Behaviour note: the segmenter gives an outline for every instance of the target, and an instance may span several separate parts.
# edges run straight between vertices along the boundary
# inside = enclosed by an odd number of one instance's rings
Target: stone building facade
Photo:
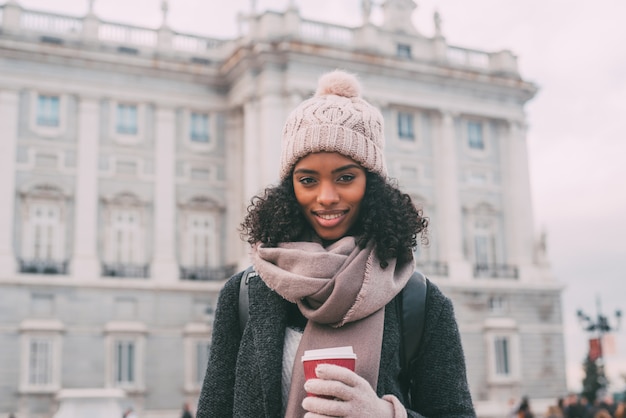
[[[116,408],[133,407],[141,417],[154,418],[176,415],[184,402],[196,403],[210,344],[211,323],[217,295],[227,276],[246,265],[246,248],[236,230],[251,196],[277,180],[280,132],[288,111],[311,94],[319,74],[339,67],[360,75],[367,99],[382,109],[386,122],[387,156],[390,173],[424,208],[431,221],[430,246],[418,250],[417,264],[454,302],[466,353],[469,381],[479,416],[501,416],[509,399],[527,395],[537,402],[552,401],[566,390],[560,286],[550,271],[542,239],[535,232],[527,167],[525,104],[536,92],[536,86],[520,77],[515,56],[509,51],[485,52],[448,45],[435,15],[435,35],[427,38],[412,25],[413,0],[386,0],[382,5],[384,19],[380,25],[371,24],[369,2],[363,2],[363,24],[353,28],[304,19],[293,0],[285,11],[252,12],[240,18],[240,35],[232,39],[215,39],[175,32],[167,24],[167,7],[161,28],[151,29],[100,20],[91,10],[80,18],[25,9],[15,0],[0,5],[0,198],[0,414],[16,411],[18,417],[47,418],[69,405],[112,401]]]

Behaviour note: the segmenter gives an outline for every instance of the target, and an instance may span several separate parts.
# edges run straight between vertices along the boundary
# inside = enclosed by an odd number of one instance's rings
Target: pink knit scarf
[[[386,268],[382,269],[374,251],[373,243],[368,244],[363,250],[359,248],[354,237],[347,236],[327,247],[315,242],[299,242],[285,243],[273,248],[268,248],[261,244],[254,245],[252,253],[254,267],[266,285],[287,300],[297,304],[301,312],[308,320],[295,358],[287,409],[286,418],[302,417],[305,412],[300,405],[306,394],[303,387],[304,379],[301,357],[305,350],[352,345],[357,355],[356,373],[366,379],[375,390],[378,378],[384,321],[384,308],[404,287],[413,271],[413,263],[410,261],[398,267],[394,258]]]

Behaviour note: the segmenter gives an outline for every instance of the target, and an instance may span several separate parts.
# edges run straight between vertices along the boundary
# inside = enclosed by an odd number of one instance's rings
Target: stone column
[[[16,192],[15,187],[15,168],[16,145],[18,133],[19,92],[10,90],[0,90],[0,132],[2,132],[2,152],[0,152],[0,201],[3,201],[0,205],[0,277],[8,277],[16,273],[16,262],[13,243],[14,233],[14,209]]]
[[[506,223],[508,256],[508,263],[517,266],[519,270],[520,280],[527,276],[528,269],[532,267],[535,231],[534,226],[532,200],[530,184],[526,138],[526,127],[523,122],[515,121],[509,121],[508,132],[503,160],[505,164],[504,181],[505,199],[507,211]]]
[[[98,164],[100,121],[99,112],[100,106],[97,98],[82,97],[79,104],[78,127],[78,156],[76,186],[76,195],[74,249],[71,264],[72,275],[78,279],[95,279],[100,276],[99,259],[97,249],[98,225]]]
[[[448,112],[442,112],[438,134],[435,140],[434,154],[436,183],[436,204],[439,223],[432,228],[436,231],[436,236],[441,242],[441,256],[448,265],[448,271],[450,279],[457,280],[469,280],[472,276],[471,266],[463,256],[463,227],[458,185],[458,174],[457,145],[454,122],[454,115]]]
[[[176,282],[179,277],[179,270],[175,252],[176,234],[176,210],[175,177],[176,150],[175,141],[176,137],[175,120],[175,109],[161,107],[156,110],[155,159],[154,202],[155,213],[154,222],[154,246],[153,261],[151,265],[151,276],[153,280],[164,282]]]
[[[258,103],[255,97],[250,97],[245,103],[243,107],[243,122],[244,126],[243,133],[243,149],[242,178],[244,186],[243,193],[243,201],[247,204],[254,195],[258,194],[262,187],[262,185],[259,174],[261,163],[259,141],[259,130]]]
[[[264,188],[271,184],[277,184],[279,180],[279,172],[281,151],[282,128],[284,123],[282,99],[275,94],[269,94],[262,98],[260,105],[261,123],[260,142],[261,140],[261,154],[259,154],[258,162],[262,164],[261,187]]]

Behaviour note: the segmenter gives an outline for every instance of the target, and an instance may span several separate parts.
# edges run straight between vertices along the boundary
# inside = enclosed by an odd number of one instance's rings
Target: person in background
[[[220,292],[213,327],[212,345],[206,374],[197,409],[197,418],[347,417],[352,418],[475,417],[467,382],[464,356],[452,303],[434,284],[428,281],[423,334],[415,362],[408,368],[401,361],[402,337],[398,297],[414,271],[413,250],[429,223],[407,194],[401,192],[388,176],[384,156],[384,127],[381,112],[362,98],[360,84],[355,76],[339,70],[321,76],[315,96],[298,105],[287,119],[283,132],[279,174],[281,182],[253,199],[241,228],[251,247],[251,260],[258,277],[233,275]],[[305,350],[352,345],[357,356],[356,371],[330,364],[319,364],[315,371],[316,377],[305,382],[301,358]],[[241,280],[248,280],[249,316],[241,332],[238,307]]]
[[[531,409],[530,404],[528,397],[524,396],[522,399],[518,408],[518,412],[517,414],[518,418],[534,418],[534,414],[533,414]]]
[[[183,412],[181,418],[193,418],[193,416],[191,412],[189,404],[185,403],[184,405],[183,403]]]

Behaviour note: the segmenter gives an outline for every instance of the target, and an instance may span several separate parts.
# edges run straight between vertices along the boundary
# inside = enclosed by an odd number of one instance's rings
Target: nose
[[[326,181],[322,181],[319,188],[319,192],[317,198],[318,203],[324,206],[328,206],[339,202],[340,197],[335,184],[332,182]]]

